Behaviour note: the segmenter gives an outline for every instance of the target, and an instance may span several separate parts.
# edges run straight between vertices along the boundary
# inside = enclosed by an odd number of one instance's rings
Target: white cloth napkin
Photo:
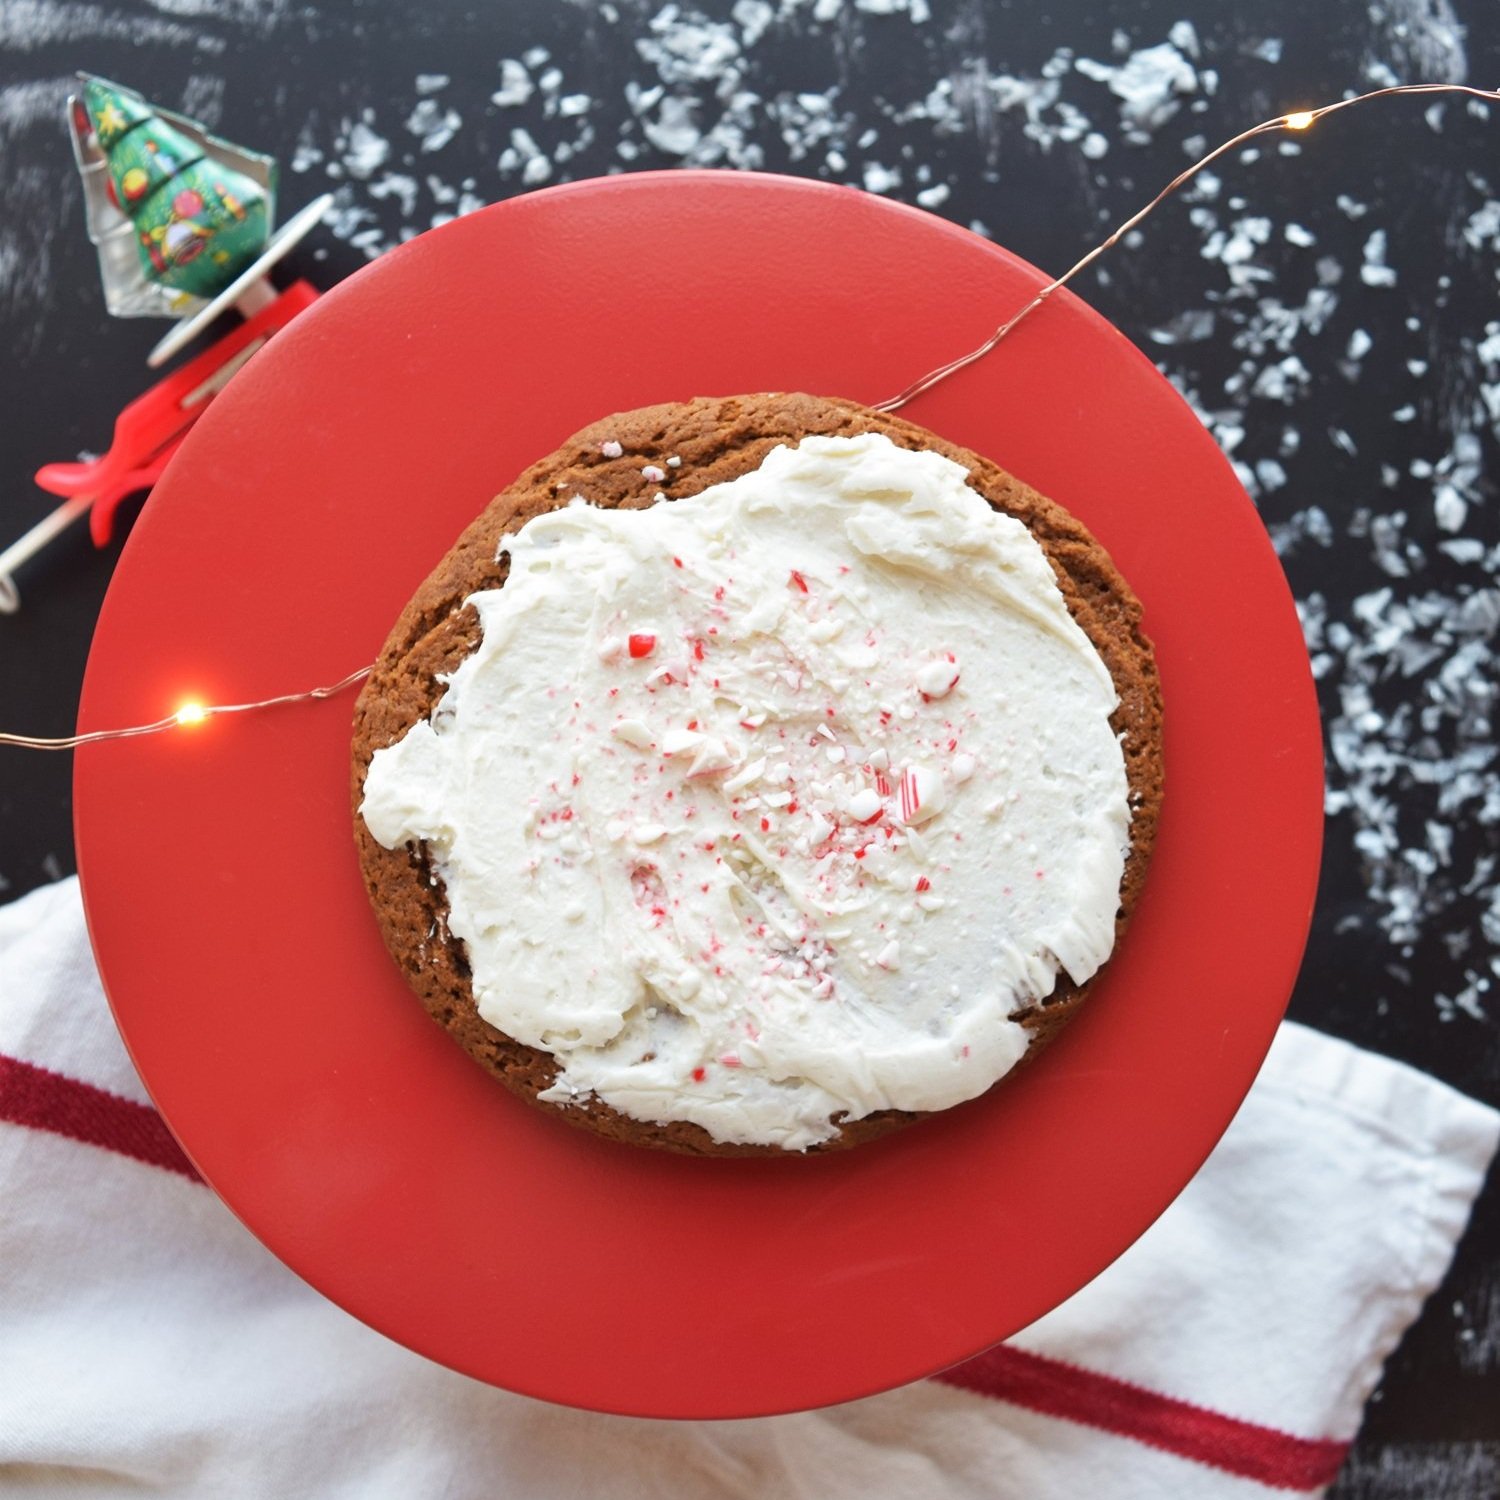
[[[1386,1357],[1443,1274],[1500,1135],[1500,1115],[1409,1069],[1292,1025],[1284,1026],[1252,1095],[1209,1162],[1164,1217],[1102,1277],[1014,1340],[939,1378],[830,1410],[742,1422],[672,1423],[592,1415],[515,1396],[443,1369],[384,1339],[321,1298],[269,1255],[195,1178],[151,1108],[111,1023],[87,944],[76,881],[61,882],[0,910],[0,1492],[7,1496],[356,1497],[760,1497],[1026,1497],[1228,1497],[1319,1492],[1333,1477]]]

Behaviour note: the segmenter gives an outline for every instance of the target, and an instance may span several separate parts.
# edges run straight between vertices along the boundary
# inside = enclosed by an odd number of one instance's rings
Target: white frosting
[[[628,512],[575,505],[534,518],[501,545],[511,556],[505,587],[472,595],[484,639],[452,675],[433,716],[372,757],[361,813],[383,846],[421,840],[446,887],[451,933],[465,943],[480,1015],[506,1034],[554,1054],[561,1070],[546,1098],[564,1102],[591,1094],[640,1121],[695,1121],[719,1141],[807,1148],[875,1109],[938,1110],[983,1093],[1018,1060],[1028,1036],[1011,1015],[1051,992],[1059,969],[1083,982],[1110,954],[1130,822],[1124,758],[1107,719],[1118,701],[1107,668],[1068,612],[1043,551],[1020,522],[992,511],[953,461],[870,434],[775,448],[756,471],[687,499]]]

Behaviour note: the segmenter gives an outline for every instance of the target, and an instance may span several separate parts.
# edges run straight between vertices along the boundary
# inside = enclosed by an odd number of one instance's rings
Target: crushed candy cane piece
[[[634,659],[641,659],[650,656],[656,647],[656,635],[649,633],[632,633],[628,639],[628,652],[630,657]]]
[[[734,776],[726,780],[723,785],[723,790],[727,793],[733,794],[752,784],[764,774],[766,767],[766,759],[761,757],[748,763]]]
[[[641,720],[626,718],[618,721],[611,728],[612,737],[639,749],[650,749],[654,742],[649,727]]]
[[[899,784],[900,817],[903,823],[912,824],[923,822],[935,815],[945,805],[946,797],[941,777],[929,767],[919,765],[905,768]]]
[[[929,701],[944,697],[958,684],[960,674],[956,661],[950,653],[942,659],[924,664],[915,674],[916,685],[923,698]]]
[[[712,736],[703,736],[687,773],[690,780],[726,770],[737,764],[740,757],[737,750],[724,742]]]

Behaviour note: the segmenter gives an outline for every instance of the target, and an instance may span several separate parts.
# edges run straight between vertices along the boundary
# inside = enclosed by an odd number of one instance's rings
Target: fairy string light
[[[875,410],[892,412],[989,353],[1056,292],[1082,272],[1215,161],[1257,137],[1279,131],[1304,132],[1319,120],[1345,109],[1386,97],[1425,94],[1460,94],[1500,104],[1500,90],[1487,90],[1460,84],[1441,83],[1384,87],[1322,106],[1275,116],[1243,131],[1229,139],[1179,173],[1158,194],[1060,276],[1039,290],[1032,299],[1002,324],[979,347],[923,375],[894,396],[872,405]]]
[[[0,744],[35,750],[67,750],[90,744],[154,734],[181,727],[200,724],[212,718],[253,711],[294,703],[332,698],[369,675],[374,665],[362,667],[332,684],[246,703],[208,705],[193,701],[185,702],[172,714],[151,723],[123,728],[88,732],[66,737],[50,738],[0,733]]]
[[[893,411],[986,356],[1056,292],[1067,285],[1215,161],[1260,136],[1283,131],[1302,133],[1328,115],[1379,99],[1411,95],[1463,95],[1500,105],[1500,92],[1462,84],[1438,83],[1388,86],[1313,108],[1277,115],[1236,134],[1180,172],[1160,192],[1061,275],[1047,284],[975,349],[924,374],[895,395],[872,405],[878,411]],[[331,685],[239,704],[207,705],[195,702],[184,703],[173,713],[152,723],[54,738],[0,733],[0,745],[37,750],[68,750],[91,744],[155,734],[203,723],[211,718],[333,697],[370,675],[374,666],[363,666]]]

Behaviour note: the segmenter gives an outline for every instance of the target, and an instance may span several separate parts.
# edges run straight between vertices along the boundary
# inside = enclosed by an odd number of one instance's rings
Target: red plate
[[[1137,1237],[1199,1167],[1249,1087],[1279,1021],[1304,947],[1321,845],[1321,743],[1312,682],[1292,601],[1265,533],[1222,455],[1165,380],[1118,332],[1074,298],[1061,295],[996,353],[908,408],[914,419],[997,460],[1077,513],[1103,540],[1145,603],[1167,699],[1168,792],[1154,868],[1129,937],[1087,1010],[1035,1069],[984,1099],[851,1155],[786,1162],[699,1161],[625,1149],[592,1138],[514,1100],[429,1022],[385,954],[355,864],[346,787],[351,695],[80,751],[76,771],[77,840],[91,933],[118,1022],[151,1094],[205,1178],[266,1245],[323,1293],[394,1339],[483,1380],[554,1401],[645,1416],[757,1415],[850,1399],[934,1372],[1014,1332],[1077,1290]],[[331,681],[372,658],[408,596],[472,516],[522,468],[603,413],[692,395],[794,389],[877,400],[980,339],[1043,280],[1026,264],[947,222],[850,190],[767,176],[679,173],[611,178],[525,196],[421,236],[336,288],[250,363],[189,436],[129,539],[103,610],[84,685],[81,729],[154,720],[188,697],[232,703]]]

